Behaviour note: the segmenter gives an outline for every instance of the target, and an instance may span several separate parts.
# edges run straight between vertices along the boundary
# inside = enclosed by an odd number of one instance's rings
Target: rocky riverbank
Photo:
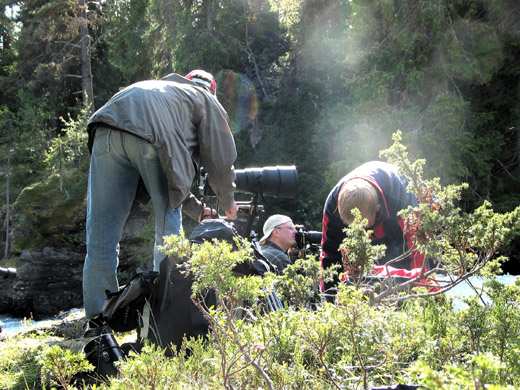
[[[16,278],[0,279],[0,313],[7,314],[17,317],[38,320],[58,315],[73,308],[82,307],[82,275],[84,259],[86,251],[83,238],[79,244],[64,243],[58,247],[47,247],[22,250],[21,254],[13,263],[12,267],[16,269]],[[147,255],[150,259],[149,263],[151,267],[152,250],[149,243],[141,234],[148,221],[149,215],[145,210],[137,209],[130,216],[121,241],[120,262],[119,267],[120,283],[125,283],[127,279],[133,275],[143,262],[142,257]],[[85,237],[84,230],[79,232],[80,237]]]

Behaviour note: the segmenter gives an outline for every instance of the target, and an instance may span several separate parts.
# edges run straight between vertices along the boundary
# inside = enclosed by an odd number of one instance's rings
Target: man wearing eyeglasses
[[[278,273],[282,273],[285,268],[292,263],[287,255],[287,251],[291,248],[296,245],[296,235],[297,231],[293,222],[288,216],[276,214],[267,219],[263,226],[263,232],[264,234],[260,241],[262,253],[271,263],[277,267]]]

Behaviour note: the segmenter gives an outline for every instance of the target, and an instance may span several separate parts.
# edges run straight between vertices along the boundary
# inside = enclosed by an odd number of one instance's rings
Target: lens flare
[[[229,116],[231,130],[236,134],[250,127],[256,120],[258,113],[258,99],[255,87],[249,78],[242,74],[231,71],[224,71],[221,75],[222,80],[218,83],[221,94],[219,94],[220,101],[226,110]],[[222,99],[222,94],[224,95]]]

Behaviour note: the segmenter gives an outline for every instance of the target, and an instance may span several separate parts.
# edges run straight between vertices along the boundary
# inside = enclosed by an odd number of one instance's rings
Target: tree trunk
[[[515,161],[517,169],[517,173],[520,173],[520,130],[517,130],[516,134],[517,134],[516,144],[515,157]]]
[[[6,208],[5,231],[5,235],[6,233],[5,239],[4,258],[8,258],[9,246],[9,221],[10,215],[9,211],[10,205],[10,176],[11,174],[10,161],[12,150],[13,149],[9,149],[8,153],[7,162],[6,186],[6,202],[7,208]]]
[[[207,6],[206,10],[207,14],[206,13],[207,24],[207,28],[209,31],[213,31],[213,0],[208,0],[207,2]]]
[[[6,53],[8,49],[9,51],[11,40],[10,31],[8,27],[5,14],[6,12],[6,5],[2,5],[2,15],[4,15],[4,21],[5,25],[1,26],[0,27],[1,31],[0,31],[2,46],[2,50]]]
[[[79,26],[81,53],[81,66],[82,88],[84,105],[89,108],[89,113],[92,114],[95,110],[93,98],[93,87],[90,56],[90,37],[88,34],[88,28],[87,9],[85,4],[85,0],[77,0],[80,8],[79,13],[79,18],[80,22]]]

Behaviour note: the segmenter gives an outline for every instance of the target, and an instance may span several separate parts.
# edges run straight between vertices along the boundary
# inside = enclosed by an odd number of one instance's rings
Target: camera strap
[[[148,336],[150,324],[150,319],[151,307],[149,303],[148,299],[146,299],[143,309],[142,316],[142,327],[141,327],[139,335],[141,339],[147,338]]]

